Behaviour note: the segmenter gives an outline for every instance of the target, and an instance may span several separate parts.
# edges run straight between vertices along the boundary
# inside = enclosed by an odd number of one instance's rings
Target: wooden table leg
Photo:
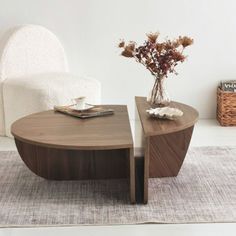
[[[129,165],[130,169],[129,167],[130,177],[130,200],[132,204],[136,203],[135,188],[135,163],[134,152],[133,148],[129,148],[131,149],[128,149],[129,153]]]
[[[151,138],[147,137],[145,139],[145,143],[144,150],[145,148],[144,159],[144,193],[143,200],[144,204],[147,204],[148,200],[148,187],[149,171],[149,153],[150,139]]]

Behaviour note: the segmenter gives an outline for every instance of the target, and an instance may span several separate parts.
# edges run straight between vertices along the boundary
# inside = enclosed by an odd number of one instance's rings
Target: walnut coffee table
[[[187,105],[180,103],[175,102],[171,102],[170,106],[173,107],[178,108],[183,111],[184,115],[176,120],[162,120],[149,117],[146,111],[150,106],[144,97],[137,97],[135,98],[140,120],[142,125],[144,140],[144,147],[145,151],[144,158],[144,194],[143,199],[146,204],[148,200],[148,177],[172,177],[177,176],[183,162],[188,149],[192,134],[194,126],[198,119],[198,112],[193,108]]]
[[[129,178],[130,182],[130,197],[131,203],[135,203],[135,167],[133,151],[133,143],[128,114],[126,106],[118,105],[110,105],[106,106],[115,110],[114,115],[85,119],[80,119],[56,112],[51,110],[30,115],[20,119],[13,123],[11,130],[19,153],[22,159],[29,169],[37,175],[50,180],[70,180],[93,179]]]

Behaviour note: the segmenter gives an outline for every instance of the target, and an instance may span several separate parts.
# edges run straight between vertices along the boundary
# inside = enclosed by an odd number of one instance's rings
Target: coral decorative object
[[[168,107],[160,107],[158,108],[150,108],[150,109],[146,111],[151,117],[157,117],[155,118],[165,119],[174,120],[183,115],[183,113],[180,109]]]

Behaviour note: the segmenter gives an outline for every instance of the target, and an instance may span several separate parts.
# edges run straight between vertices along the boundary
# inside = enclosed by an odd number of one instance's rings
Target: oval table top
[[[167,134],[180,131],[190,127],[194,125],[197,121],[199,116],[198,111],[192,107],[182,103],[172,101],[170,104],[170,108],[171,107],[177,108],[183,111],[183,116],[182,116],[175,120],[164,120],[151,117],[147,114],[146,110],[150,109],[150,104],[147,102],[145,97],[135,97],[136,104],[141,122],[143,129],[143,131],[145,136],[150,136]]]
[[[107,116],[84,119],[81,119],[63,114],[52,110],[42,112],[29,115],[14,122],[11,127],[12,135],[17,139],[24,142],[41,146],[47,147],[67,149],[88,150],[102,150],[126,148],[133,148],[133,143],[127,108],[125,105],[105,105],[104,107],[114,109],[114,114]]]

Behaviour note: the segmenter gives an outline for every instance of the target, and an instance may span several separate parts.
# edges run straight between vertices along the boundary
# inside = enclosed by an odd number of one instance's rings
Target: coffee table
[[[135,167],[133,149],[133,143],[128,114],[126,106],[120,105],[110,105],[105,107],[114,109],[114,115],[85,119],[80,119],[56,112],[51,110],[33,114],[22,118],[13,123],[11,129],[19,153],[22,159],[29,169],[37,175],[50,180],[70,180],[93,179],[129,178],[130,184],[130,199],[131,203],[135,203]]]
[[[175,102],[171,102],[170,106],[173,107],[178,108],[183,111],[184,115],[176,120],[162,120],[150,117],[145,111],[150,108],[150,104],[147,102],[145,97],[136,97],[135,99],[137,108],[142,126],[144,142],[144,182],[143,186],[144,190],[144,194],[143,198],[145,204],[148,200],[148,178],[163,177],[172,177],[177,176],[183,162],[188,149],[192,134],[194,126],[198,119],[198,112],[192,107],[181,103]]]

